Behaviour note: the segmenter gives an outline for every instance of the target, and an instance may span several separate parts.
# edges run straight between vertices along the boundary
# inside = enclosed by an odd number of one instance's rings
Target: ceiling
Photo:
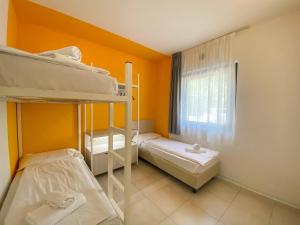
[[[186,49],[198,44],[232,31],[284,13],[290,11],[300,9],[300,0],[184,0],[83,0],[31,0],[31,1],[76,18],[93,25],[104,29],[138,43],[162,53],[169,54]]]

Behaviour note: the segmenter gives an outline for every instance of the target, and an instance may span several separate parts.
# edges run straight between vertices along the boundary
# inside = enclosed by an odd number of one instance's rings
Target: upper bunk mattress
[[[116,95],[118,91],[118,85],[116,79],[108,75],[108,71],[86,65],[82,63],[71,60],[51,58],[37,55],[11,48],[0,46],[0,87],[27,88],[43,90],[80,92],[98,94],[103,94]]]

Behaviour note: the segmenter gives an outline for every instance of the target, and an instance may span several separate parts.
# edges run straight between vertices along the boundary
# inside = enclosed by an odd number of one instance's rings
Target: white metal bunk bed
[[[132,62],[125,62],[125,83],[121,85],[125,86],[125,96],[120,96],[109,94],[103,94],[71,91],[53,90],[48,90],[29,88],[1,86],[0,82],[0,101],[15,102],[17,103],[18,136],[19,148],[19,159],[23,153],[22,149],[21,112],[21,103],[57,103],[78,104],[78,150],[81,151],[81,104],[103,103],[104,102],[109,104],[109,140],[108,163],[108,197],[113,207],[125,225],[130,225],[130,200],[131,166],[131,147],[132,125]],[[125,130],[114,126],[113,120],[114,116],[114,103],[125,103],[125,125]],[[113,133],[122,133],[125,137],[125,157],[121,156],[113,150]],[[117,160],[124,165],[124,185],[113,175],[113,160]],[[113,192],[114,187],[115,187],[124,193],[124,211],[122,211],[114,199]]]
[[[91,131],[87,132],[87,123],[86,110],[86,106],[84,106],[84,126],[83,130],[84,134],[84,155],[87,162],[88,160],[87,151],[91,151],[89,152],[90,158],[89,160],[90,164],[90,168],[93,174],[97,175],[94,170],[94,156],[95,158],[94,149],[93,139],[96,135],[94,134],[106,132],[102,130],[94,130],[94,119],[93,104],[90,104],[90,130]],[[137,84],[133,84],[131,88],[136,89],[137,93],[137,118],[134,124],[135,125],[131,127],[132,129],[132,135],[139,135],[140,117],[139,113],[140,109],[139,110],[140,102],[140,74],[137,74]],[[118,86],[122,88],[122,91],[120,95],[122,96],[126,95],[126,84],[124,83],[119,83]],[[137,165],[138,163],[138,148],[135,144],[137,153],[136,152],[136,157],[135,161]],[[124,135],[124,132],[118,128],[114,128],[116,132]],[[113,110],[108,113],[112,113],[111,117],[109,118],[113,118]],[[89,150],[88,150],[87,145],[88,141],[90,146]],[[118,154],[114,151],[111,152],[115,152],[112,154]],[[89,141],[87,140],[87,136],[89,137]],[[113,121],[109,121],[110,124]],[[81,140],[78,140],[79,144]]]

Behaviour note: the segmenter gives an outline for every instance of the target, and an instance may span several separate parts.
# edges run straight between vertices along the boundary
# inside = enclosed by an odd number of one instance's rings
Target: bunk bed
[[[95,176],[103,173],[108,171],[106,170],[107,164],[108,141],[106,138],[110,130],[94,130],[94,115],[93,104],[90,104],[90,128],[89,133],[86,128],[87,126],[86,107],[84,107],[84,142],[84,153],[86,161],[90,168],[92,172]],[[139,120],[140,91],[140,74],[137,74],[137,84],[131,87],[137,91],[137,102],[136,106],[137,114],[137,118],[135,122],[134,120],[131,127],[132,129],[132,138],[134,135],[139,136]],[[124,136],[123,134],[115,134],[113,137],[113,150],[121,155],[125,155],[124,146],[125,148]],[[132,158],[131,162],[138,164],[138,146],[133,142],[131,143],[132,147]],[[119,83],[118,86],[119,87],[118,94],[122,96],[126,96],[125,83]],[[113,163],[113,168],[115,169],[123,167],[123,164],[117,161]],[[134,97],[131,98],[135,101]],[[95,140],[98,139],[99,141]]]
[[[131,171],[131,146],[132,124],[132,62],[125,62],[125,83],[119,85],[124,89],[124,95],[118,95],[118,84],[116,80],[110,76],[107,71],[82,64],[69,61],[62,61],[5,47],[0,47],[0,100],[8,102],[17,102],[17,114],[19,159],[23,154],[22,144],[21,107],[22,103],[70,103],[78,105],[78,151],[80,156],[81,148],[81,108],[87,104],[102,103],[104,102],[109,104],[109,130],[108,153],[108,196],[106,196],[101,188],[88,168],[82,157],[69,157],[65,160],[55,161],[48,164],[62,162],[69,163],[79,169],[81,174],[90,184],[89,188],[95,190],[98,197],[91,199],[100,207],[105,208],[108,213],[103,220],[96,224],[130,224],[130,193]],[[31,167],[26,167],[25,170],[19,171],[13,181],[3,205],[7,207],[1,209],[1,219],[0,223],[4,223],[7,215],[19,215],[24,208],[23,207],[19,213],[16,208],[10,209],[12,205],[16,206],[19,201],[25,201],[17,198],[20,191],[20,185],[24,188],[25,186],[20,184]],[[123,129],[114,126],[113,120],[114,116],[114,103],[125,103],[125,128]],[[125,135],[125,152],[124,157],[113,151],[113,136],[116,132]],[[124,166],[124,183],[122,183],[113,175],[113,169],[114,159]],[[114,199],[113,192],[114,188],[118,189],[124,193],[124,210],[123,212]],[[68,220],[68,216],[58,224],[76,224],[74,221],[81,224],[79,220]],[[36,199],[27,200],[32,204],[37,204]],[[22,218],[14,224],[23,224]],[[39,166],[49,166],[42,162]],[[83,224],[90,225],[87,220]],[[77,218],[77,219],[81,216],[79,211]],[[77,212],[76,211],[72,213],[73,217]],[[116,215],[119,219],[113,220]],[[30,179],[29,175],[26,179]]]

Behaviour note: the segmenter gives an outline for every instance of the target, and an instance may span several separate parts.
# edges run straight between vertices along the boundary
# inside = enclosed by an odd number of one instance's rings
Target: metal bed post
[[[81,153],[82,148],[81,143],[82,139],[81,141],[81,104],[78,104],[77,108],[78,114],[77,112],[78,122],[78,151]]]
[[[126,98],[125,105],[126,110],[125,117],[126,122],[125,129],[122,129],[114,126],[113,122],[114,116],[114,112],[113,107],[114,105],[111,101],[109,104],[109,130],[108,163],[108,196],[111,202],[113,207],[124,222],[125,225],[130,225],[130,198],[131,176],[131,146],[132,124],[132,63],[128,62],[125,65],[126,84],[125,87]],[[123,134],[125,137],[125,156],[120,155],[118,152],[113,150],[113,136],[114,132]],[[124,185],[114,176],[113,171],[113,165],[115,159],[122,165],[124,166]],[[113,197],[113,192],[115,186],[119,191],[124,192],[124,211],[121,210],[119,206],[116,202]]]
[[[83,112],[84,116],[83,114],[84,120],[83,130],[84,134],[84,157],[86,161],[87,159],[87,154],[86,150],[87,152],[86,147],[87,149],[86,142],[86,104],[84,104]]]
[[[90,164],[92,173],[94,174],[94,165],[93,150],[93,104],[90,104]]]
[[[138,136],[139,135],[140,121],[139,123],[140,119],[140,74],[138,74],[137,83],[138,81],[137,86],[137,131],[136,135]],[[136,145],[137,150],[136,163],[138,166],[138,145]]]
[[[112,187],[110,188],[108,188],[108,195],[110,199],[113,198],[113,189],[112,179],[110,179],[113,175],[113,155],[110,153],[115,150],[113,150],[113,135],[114,117],[114,105],[113,103],[109,103],[108,114],[109,112],[109,127],[108,146],[108,178],[109,176],[108,183],[108,187]]]
[[[125,213],[124,221],[126,225],[131,223],[130,222],[130,205],[131,173],[131,146],[132,124],[132,64],[131,62],[127,62],[125,68],[126,77],[125,83],[126,81],[125,92],[127,93],[128,101],[124,104],[126,104],[126,111],[125,144],[125,174],[124,172],[125,180],[125,188],[124,192],[125,196],[124,201],[124,215]]]
[[[17,121],[17,132],[18,148],[18,157],[21,158],[23,154],[23,150],[22,133],[22,117],[21,119],[22,115],[21,110],[22,106],[21,108],[21,103],[17,103],[16,105]]]

